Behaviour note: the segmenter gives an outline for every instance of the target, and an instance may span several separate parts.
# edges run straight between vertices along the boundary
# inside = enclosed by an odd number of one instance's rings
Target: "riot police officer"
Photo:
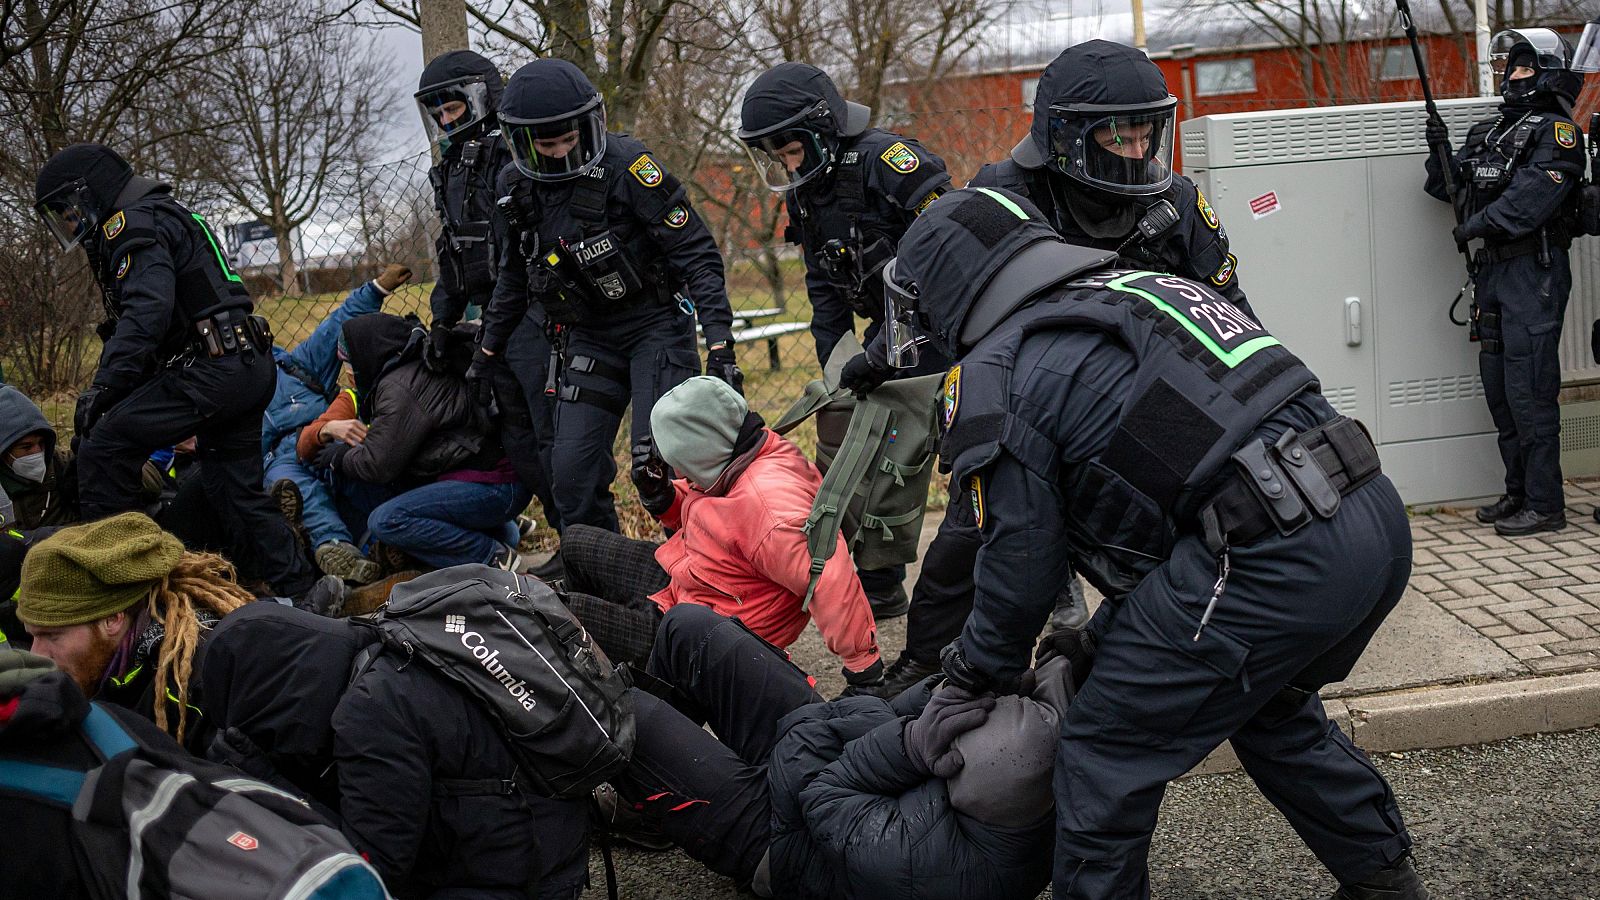
[[[683,184],[665,171],[644,145],[626,134],[607,133],[603,99],[579,68],[564,60],[538,59],[522,67],[510,78],[499,106],[500,124],[514,163],[501,172],[497,185],[498,205],[507,222],[499,276],[485,320],[484,335],[468,379],[481,379],[506,347],[530,305],[558,338],[558,371],[548,379],[557,395],[553,453],[554,497],[564,525],[583,524],[618,529],[610,487],[616,471],[611,447],[623,412],[632,402],[633,443],[648,434],[649,412],[658,397],[701,369],[695,338],[695,313],[708,343],[708,372],[740,388],[743,380],[734,355],[722,259],[709,230],[689,204]]]
[[[223,525],[229,554],[247,577],[267,581],[280,596],[301,597],[311,588],[313,575],[292,534],[262,487],[261,422],[276,382],[271,333],[203,218],[174,200],[167,185],[136,175],[120,154],[100,144],[76,144],[57,153],[39,170],[35,208],[65,249],[82,245],[104,300],[106,319],[99,329],[104,345],[92,384],[80,394],[74,418],[80,501],[85,520],[140,508],[141,468],[152,452],[196,435],[201,476]]]
[[[1453,232],[1458,244],[1481,238],[1483,245],[1476,255],[1474,323],[1479,342],[1480,371],[1505,470],[1505,493],[1494,503],[1477,509],[1477,518],[1503,536],[1562,530],[1567,524],[1560,462],[1559,335],[1572,280],[1568,254],[1574,212],[1585,167],[1583,135],[1570,117],[1583,77],[1572,70],[1570,46],[1550,29],[1534,28],[1500,32],[1493,38],[1491,61],[1501,75],[1502,106],[1496,116],[1473,125],[1453,163],[1456,184],[1466,191],[1465,218]],[[1426,190],[1433,196],[1450,201],[1435,153],[1428,156]],[[1429,146],[1449,149],[1448,129],[1441,120],[1432,119],[1425,130]]]
[[[843,383],[879,382],[890,374],[874,345],[884,311],[881,271],[911,220],[949,188],[951,182],[943,161],[911,138],[869,127],[870,109],[844,100],[831,78],[817,66],[787,61],[762,73],[744,94],[738,135],[771,190],[783,193],[789,223],[784,237],[801,247],[806,269],[807,294],[813,308],[811,328],[819,361],[825,364],[839,338],[854,330],[856,316],[869,320],[865,343],[875,352],[853,359]],[[904,566],[858,572],[878,619],[904,614],[909,604],[902,586]],[[949,363],[929,352],[908,375],[942,372]]]
[[[1315,376],[1245,311],[1199,282],[1160,273],[1112,268],[1116,253],[1066,245],[1027,199],[1001,190],[969,188],[947,194],[910,226],[887,273],[897,329],[911,326],[959,362],[947,378],[941,454],[981,533],[975,606],[959,638],[943,654],[948,680],[973,692],[1013,690],[1070,565],[1108,596],[1073,653],[1093,661],[1063,724],[1055,772],[1057,823],[1054,892],[1060,898],[1148,897],[1147,854],[1164,787],[1229,739],[1252,778],[1340,882],[1340,900],[1427,897],[1406,856],[1411,843],[1388,784],[1324,713],[1317,689],[1346,675],[1404,590],[1412,561],[1406,512],[1361,425],[1336,414],[1319,393]]]
[[[453,330],[472,307],[487,308],[499,273],[498,258],[505,236],[497,230],[496,179],[512,161],[497,124],[497,107],[503,87],[499,72],[490,61],[473,51],[461,50],[439,55],[424,68],[415,96],[429,139],[439,147],[439,162],[428,172],[442,229],[435,245],[440,273],[430,298],[432,318],[428,359],[436,368],[448,359]],[[560,518],[551,491],[550,460],[554,401],[544,391],[550,348],[541,319],[529,313],[515,327],[506,346],[505,364],[492,367],[492,394],[507,451],[519,479],[538,496],[552,527],[560,529]]]

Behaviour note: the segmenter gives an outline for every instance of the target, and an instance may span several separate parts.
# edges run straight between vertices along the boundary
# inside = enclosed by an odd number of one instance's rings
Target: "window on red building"
[[[1196,92],[1198,96],[1210,96],[1227,94],[1254,93],[1257,89],[1256,82],[1255,61],[1250,58],[1221,60],[1204,60],[1195,63]]]
[[[1376,80],[1412,80],[1418,77],[1414,58],[1409,47],[1405,45],[1398,46],[1376,47],[1369,49],[1369,66]],[[1427,61],[1427,46],[1421,46],[1425,64]]]

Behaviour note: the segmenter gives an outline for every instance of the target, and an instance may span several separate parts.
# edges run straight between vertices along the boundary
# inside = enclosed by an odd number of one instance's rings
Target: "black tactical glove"
[[[312,461],[311,466],[317,470],[335,474],[339,473],[343,456],[350,451],[351,445],[341,442],[332,442],[319,449]]]
[[[492,412],[495,406],[493,383],[495,371],[495,367],[499,365],[498,357],[487,354],[480,346],[476,351],[465,375],[471,399],[479,406]]]
[[[892,370],[876,363],[865,351],[848,360],[841,371],[839,383],[840,387],[853,391],[858,398],[862,398],[883,384],[892,374]]]
[[[123,397],[124,392],[99,383],[94,383],[80,393],[75,406],[74,419],[75,439],[86,439],[94,426],[105,413]]]
[[[1015,683],[1008,685],[1001,685],[990,675],[976,668],[966,659],[959,639],[945,647],[941,654],[941,665],[946,679],[949,683],[967,690],[975,694],[988,692],[1003,693],[1015,693]]]
[[[1069,628],[1048,632],[1041,640],[1035,654],[1035,668],[1039,667],[1056,658],[1064,657],[1069,665],[1074,689],[1082,686],[1088,677],[1093,664],[1097,648],[1095,639],[1086,628]]]
[[[428,344],[424,352],[424,364],[429,370],[439,373],[446,371],[449,352],[452,341],[452,325],[436,321],[430,329]]]
[[[727,383],[743,396],[744,376],[736,361],[736,357],[731,346],[724,345],[710,349],[707,358],[707,373]]]
[[[1472,236],[1468,234],[1464,225],[1456,225],[1452,231],[1452,237],[1459,248],[1465,248],[1470,240]]]
[[[1429,117],[1425,123],[1424,130],[1425,142],[1431,148],[1442,145],[1449,149],[1450,145],[1450,138],[1448,126],[1439,117]]]
[[[947,685],[936,691],[918,718],[906,724],[902,733],[902,742],[908,761],[914,769],[922,774],[945,778],[952,778],[964,765],[962,754],[952,746],[958,736],[984,724],[996,705],[995,697],[974,693],[954,685]]]
[[[670,509],[676,493],[671,481],[671,470],[655,450],[652,437],[646,436],[631,448],[632,462],[630,475],[644,508],[653,515],[660,516]]]
[[[885,678],[885,667],[880,659],[865,669],[857,672],[845,668],[841,670],[847,686],[838,697],[846,697],[860,695],[877,695],[877,690],[883,686]]]

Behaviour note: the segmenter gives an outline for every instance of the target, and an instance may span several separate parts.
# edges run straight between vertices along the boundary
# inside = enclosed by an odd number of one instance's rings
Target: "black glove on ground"
[[[707,361],[707,374],[720,379],[731,386],[742,395],[744,379],[742,371],[737,364],[735,353],[731,347],[719,347],[708,352]]]
[[[952,746],[956,737],[983,725],[997,704],[993,696],[980,696],[953,685],[946,685],[934,694],[918,718],[907,723],[902,733],[903,746],[911,766],[922,774],[945,778],[953,777],[964,766],[964,757]]]
[[[866,352],[861,352],[847,361],[840,374],[840,387],[850,390],[859,398],[864,397],[887,381],[892,373],[891,369],[881,366],[874,362]]]
[[[640,499],[641,505],[653,515],[660,516],[670,508],[675,497],[675,490],[671,482],[671,470],[657,453],[651,437],[647,435],[631,448],[632,461],[630,475]]]

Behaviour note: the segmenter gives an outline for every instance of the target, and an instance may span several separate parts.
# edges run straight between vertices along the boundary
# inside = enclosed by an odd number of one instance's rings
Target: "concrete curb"
[[[1600,725],[1600,671],[1526,678],[1473,685],[1452,685],[1352,696],[1324,702],[1328,717],[1353,738],[1354,744],[1370,752],[1394,752],[1492,742],[1524,734],[1567,731]],[[1215,774],[1236,771],[1241,767],[1230,745],[1225,743],[1188,774]]]

